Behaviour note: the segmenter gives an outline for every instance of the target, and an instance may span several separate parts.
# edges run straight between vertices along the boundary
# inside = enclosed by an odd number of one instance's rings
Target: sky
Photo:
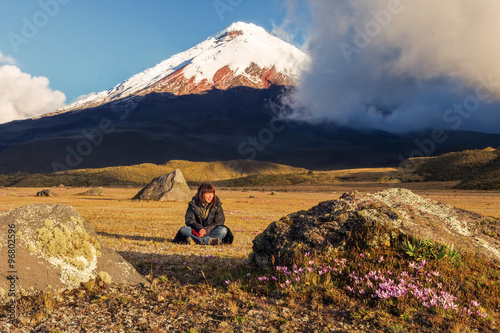
[[[289,16],[290,3],[278,0],[50,0],[0,0],[0,71],[0,123],[15,117],[22,118],[51,111],[84,95],[109,89],[138,73],[159,63],[178,53],[188,49],[223,30],[236,21],[240,21],[257,24],[269,31],[281,32],[279,28]],[[24,105],[27,98],[37,102],[32,106]]]
[[[285,100],[293,111],[288,117],[310,122],[329,122],[353,127],[398,132],[404,132],[432,129],[470,130],[500,134],[500,45],[497,40],[500,33],[500,2],[496,0],[471,1],[467,0],[344,0],[150,0],[142,2],[135,0],[0,0],[0,123],[49,112],[84,95],[109,89],[138,73],[157,64],[175,54],[184,51],[238,21],[253,23],[294,44],[312,56],[312,67],[302,75],[297,91]]]

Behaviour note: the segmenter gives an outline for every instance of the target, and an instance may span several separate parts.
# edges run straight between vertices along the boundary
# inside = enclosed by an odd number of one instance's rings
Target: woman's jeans
[[[185,237],[190,237],[196,241],[198,243],[202,244],[209,245],[210,239],[215,238],[221,239],[221,240],[226,237],[228,231],[226,227],[224,226],[218,226],[212,230],[212,232],[208,235],[201,237],[197,236],[192,232],[192,228],[188,226],[183,226],[180,230],[181,234]]]

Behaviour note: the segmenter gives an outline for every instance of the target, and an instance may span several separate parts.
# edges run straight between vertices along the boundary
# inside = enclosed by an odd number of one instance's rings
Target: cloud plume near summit
[[[65,104],[66,97],[64,93],[56,90],[52,90],[49,86],[49,80],[45,77],[34,77],[29,74],[22,72],[20,68],[15,65],[16,61],[12,57],[4,56],[0,51],[0,123],[1,123],[38,116],[47,113],[52,112],[61,107]]]
[[[449,129],[500,132],[500,47],[497,40],[500,30],[500,3],[496,0],[485,0],[478,2],[466,0],[351,0],[347,1],[307,0],[312,17],[305,48],[314,61],[310,70],[303,75],[298,91],[289,97],[288,101],[294,111],[290,117],[315,122],[328,120],[342,125],[400,132],[439,127]]]

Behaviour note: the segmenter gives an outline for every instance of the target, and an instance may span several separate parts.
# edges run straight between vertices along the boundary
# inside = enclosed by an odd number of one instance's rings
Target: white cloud
[[[437,127],[451,127],[458,124],[458,120],[446,123],[444,115],[451,108],[453,112],[447,119],[463,118],[458,129],[471,129],[498,132],[500,127],[498,112],[500,108],[500,45],[498,41],[500,2],[496,0],[485,0],[478,2],[467,0],[352,0],[346,1],[308,0],[312,19],[306,43],[307,51],[314,61],[311,71],[304,76],[298,93],[293,96],[290,102],[296,111],[293,116],[313,121],[330,120],[340,124],[400,131]],[[486,90],[481,83],[488,78],[492,83],[488,87],[491,94],[489,98],[480,100],[476,110],[464,116],[454,110],[454,104],[463,104],[470,96],[475,97],[478,86],[483,94]]]
[[[9,56],[4,55],[0,50],[0,66],[5,65],[15,65],[16,63],[15,59]]]
[[[45,77],[33,77],[27,73],[23,73],[18,67],[11,65],[5,65],[0,67],[0,123],[10,122],[9,121],[28,118],[54,111],[63,106],[66,98],[63,92],[53,90],[49,86],[49,80]]]

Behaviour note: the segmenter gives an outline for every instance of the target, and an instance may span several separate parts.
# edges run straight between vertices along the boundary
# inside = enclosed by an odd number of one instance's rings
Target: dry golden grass
[[[184,217],[187,206],[186,202],[161,202],[130,201],[139,189],[106,188],[106,197],[89,197],[75,195],[85,190],[85,188],[54,188],[59,197],[35,197],[38,188],[5,188],[0,190],[0,209],[3,211],[34,203],[54,203],[70,205],[79,211],[85,219],[96,230],[103,245],[121,251],[150,252],[168,254],[198,255],[207,254],[219,255],[222,250],[226,256],[246,257],[251,251],[252,241],[256,234],[264,230],[268,224],[282,216],[301,209],[307,209],[321,201],[333,199],[339,196],[335,194],[280,192],[272,196],[269,191],[246,191],[218,190],[217,194],[223,203],[227,224],[236,236],[232,247],[187,247],[169,242],[180,227],[184,225]]]

